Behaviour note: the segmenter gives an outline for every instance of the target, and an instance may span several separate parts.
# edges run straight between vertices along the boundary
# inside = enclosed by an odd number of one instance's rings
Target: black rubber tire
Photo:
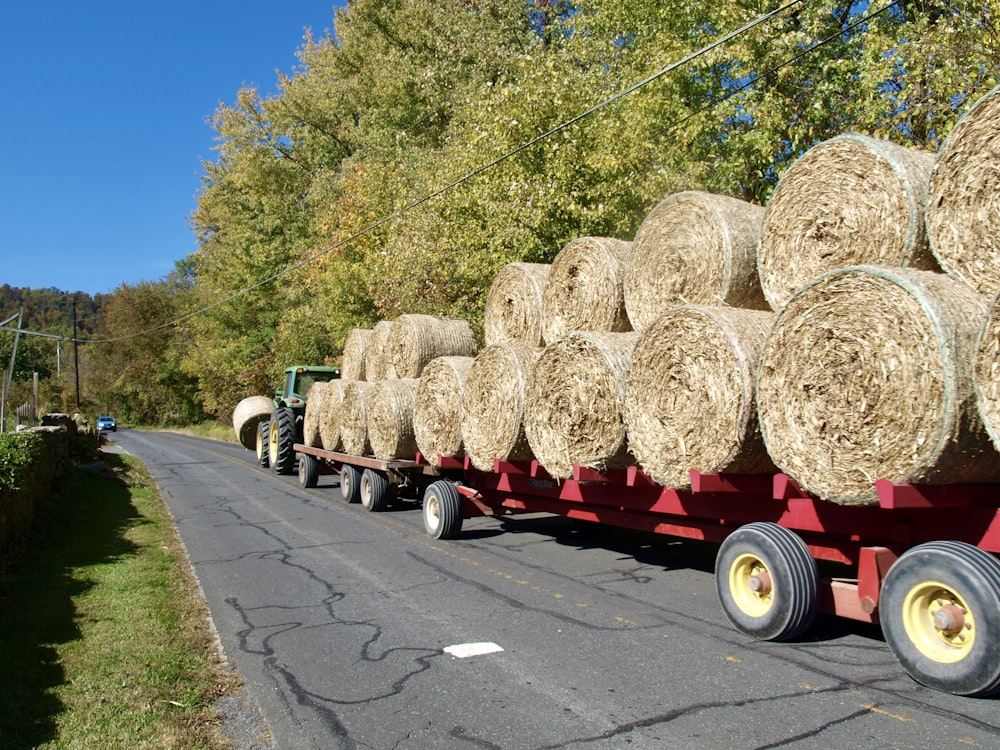
[[[362,474],[359,486],[361,505],[371,512],[380,512],[387,509],[391,501],[391,494],[389,481],[384,472],[366,468]]]
[[[318,485],[319,471],[319,462],[313,455],[304,453],[299,455],[298,471],[299,481],[300,485],[304,488],[314,488]]]
[[[360,486],[362,471],[355,466],[350,464],[343,464],[340,473],[340,485],[342,497],[349,503],[358,503],[361,501]]]
[[[953,541],[935,541],[919,545],[907,551],[893,564],[884,580],[879,600],[879,617],[887,643],[906,672],[917,682],[941,691],[964,696],[988,696],[1000,692],[1000,583],[1000,559],[970,544]],[[951,618],[945,607],[959,616]]]
[[[427,487],[423,496],[423,519],[426,532],[435,539],[454,539],[460,536],[464,519],[461,498],[456,488],[451,482],[444,480],[437,480]]]
[[[801,538],[789,530],[771,522],[757,522],[742,526],[725,539],[717,555],[715,573],[718,595],[726,616],[737,630],[752,637],[763,640],[789,640],[802,634],[813,623],[819,607],[819,579],[815,560]]]
[[[269,467],[269,451],[268,447],[269,433],[269,421],[265,420],[258,424],[256,443],[256,459],[259,466],[265,469]]]
[[[269,461],[272,472],[284,475],[291,474],[295,468],[295,455],[294,447],[296,436],[296,428],[295,415],[292,409],[286,407],[277,409],[272,413],[269,431]]]

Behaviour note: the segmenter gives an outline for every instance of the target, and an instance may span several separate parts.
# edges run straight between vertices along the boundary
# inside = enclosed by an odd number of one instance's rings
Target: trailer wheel
[[[819,609],[819,579],[815,560],[800,537],[785,528],[769,522],[757,522],[742,526],[725,539],[717,556],[715,574],[719,598],[727,618],[740,632],[762,640],[787,640],[798,636],[810,626]]]
[[[307,488],[314,488],[318,485],[319,469],[319,462],[313,455],[302,453],[299,457],[298,470],[299,482],[302,487]]]
[[[256,459],[259,466],[263,468],[268,468],[270,463],[269,458],[269,422],[265,420],[258,424],[256,439]]]
[[[463,522],[463,513],[461,499],[457,490],[453,484],[445,480],[437,480],[427,487],[423,496],[423,516],[425,531],[432,537],[436,539],[455,539],[460,535]]]
[[[884,581],[879,604],[879,614],[886,641],[905,671],[916,681],[933,688],[962,696],[985,696],[1000,692],[1000,574],[1000,559],[970,544],[953,541],[935,541],[919,545],[906,552],[891,567]]]
[[[361,476],[360,487],[360,495],[361,503],[369,512],[379,512],[387,509],[391,499],[390,487],[388,479],[384,472],[369,469],[365,469]]]
[[[340,486],[343,499],[350,503],[357,503],[361,501],[360,486],[362,472],[356,466],[349,464],[343,464],[341,468],[340,477]]]
[[[296,433],[295,413],[289,408],[278,408],[272,414],[269,429],[269,461],[272,471],[277,474],[290,474],[295,469],[295,455],[294,448]]]

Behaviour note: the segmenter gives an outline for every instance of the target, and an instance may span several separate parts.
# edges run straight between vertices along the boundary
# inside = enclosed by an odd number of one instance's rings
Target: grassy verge
[[[238,442],[234,429],[231,425],[213,421],[182,427],[161,428],[168,431],[175,432],[196,437],[207,438],[227,442],[234,443]]]
[[[76,472],[71,489],[50,507],[26,550],[0,569],[0,651],[4,656],[4,675],[0,683],[0,748],[228,748],[213,705],[218,697],[239,690],[239,678],[222,668],[204,607],[168,513],[144,467],[126,456],[106,455],[109,472]]]

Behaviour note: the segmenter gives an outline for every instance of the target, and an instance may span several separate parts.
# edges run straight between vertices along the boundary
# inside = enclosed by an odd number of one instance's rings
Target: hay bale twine
[[[775,317],[774,312],[709,306],[684,306],[666,312],[646,330],[633,353],[627,377],[624,410],[630,448],[641,468],[660,484],[679,489],[689,489],[691,469],[706,473],[754,474],[773,472],[775,468],[765,449],[758,425],[755,394],[758,359]]]
[[[329,383],[322,381],[317,381],[308,389],[303,425],[303,441],[307,446],[316,447],[323,447],[320,427],[322,419],[323,400]]]
[[[341,377],[346,380],[366,380],[365,371],[365,361],[367,345],[373,334],[372,329],[354,328],[349,331],[345,341],[341,367]]]
[[[563,334],[575,330],[586,330],[612,332],[626,332],[631,330],[624,302],[624,281],[626,269],[632,250],[631,242],[611,238],[593,237],[582,237],[573,240],[560,250],[551,267],[543,294],[542,315],[543,337],[546,343],[552,343]]]
[[[345,381],[344,386],[340,412],[340,440],[344,452],[355,455],[364,455],[371,454],[371,446],[368,434],[367,415],[367,400],[369,392],[373,384],[366,381]]]
[[[232,421],[235,433],[241,445],[250,450],[256,449],[256,440],[257,430],[260,422],[269,419],[274,407],[273,399],[264,396],[251,396],[240,401],[234,409]]]
[[[542,307],[543,293],[551,268],[550,264],[514,262],[504,266],[493,280],[488,294],[484,312],[484,340],[487,345],[509,343],[539,348],[543,345],[542,318]]]
[[[466,381],[462,399],[462,437],[465,452],[474,466],[482,471],[493,471],[495,459],[510,461],[525,461],[534,458],[523,430],[525,399],[530,379],[541,350],[512,344],[501,344],[486,347],[475,357]]]
[[[932,251],[947,272],[991,299],[1000,289],[1000,85],[977,101],[961,119],[945,140],[936,158],[930,181],[930,193],[927,211],[927,230]]]
[[[465,385],[474,361],[474,357],[447,356],[434,359],[425,367],[420,378],[413,418],[415,439],[420,452],[434,467],[439,465],[440,456],[459,457],[463,455],[462,427],[462,401]]]
[[[373,384],[368,393],[366,403],[368,437],[373,455],[382,460],[413,459],[418,449],[414,435],[413,418],[419,379],[404,379],[385,380]]]
[[[947,275],[904,268],[862,266],[830,272],[809,283],[791,299],[771,330],[762,354],[758,378],[758,414],[765,443],[774,463],[816,496],[843,505],[878,504],[874,481],[885,478],[896,483],[925,484],[984,482],[1000,479],[1000,458],[993,449],[975,405],[973,367],[976,340],[988,313],[985,299]]]
[[[528,389],[525,410],[525,432],[535,457],[553,477],[571,478],[574,463],[600,470],[622,468],[632,463],[629,453],[623,411],[626,380],[631,355],[640,337],[638,333],[616,333],[577,331],[565,335],[545,348],[538,360]]]
[[[475,336],[469,323],[462,319],[442,317],[420,314],[403,314],[393,321],[387,340],[390,360],[386,378],[417,378],[428,363],[439,356],[474,356],[478,350]]]
[[[667,197],[648,214],[637,231],[625,275],[624,300],[629,320],[636,331],[646,330],[665,310],[682,305],[726,305],[751,309],[770,309],[761,289],[755,260],[765,208],[734,198],[697,191],[685,191]]]
[[[929,178],[934,159],[933,155],[861,135],[845,134],[816,145],[795,162],[782,177],[766,207],[757,256],[759,278],[766,299],[774,310],[780,311],[797,289],[826,271],[856,265],[904,266],[932,270],[939,268],[927,242],[924,223]]]
[[[328,382],[323,394],[322,404],[319,419],[319,428],[321,445],[327,450],[334,451],[343,451],[343,446],[341,434],[342,406],[346,382],[352,382],[339,379],[335,379]]]
[[[392,322],[383,320],[376,323],[372,330],[372,335],[368,338],[364,360],[364,380],[372,382],[384,379],[389,369],[390,359],[387,342],[392,326]]]

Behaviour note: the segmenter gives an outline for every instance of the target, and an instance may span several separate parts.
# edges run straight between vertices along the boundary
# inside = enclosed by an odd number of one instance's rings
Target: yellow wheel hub
[[[754,617],[761,617],[769,611],[773,602],[773,593],[771,577],[766,564],[754,554],[744,553],[734,560],[729,571],[729,588],[735,603],[745,614]]]
[[[934,581],[927,581],[914,586],[906,595],[903,602],[902,619],[907,636],[922,655],[938,663],[956,663],[967,656],[975,641],[976,631],[974,616],[964,599],[956,592],[944,584]]]

